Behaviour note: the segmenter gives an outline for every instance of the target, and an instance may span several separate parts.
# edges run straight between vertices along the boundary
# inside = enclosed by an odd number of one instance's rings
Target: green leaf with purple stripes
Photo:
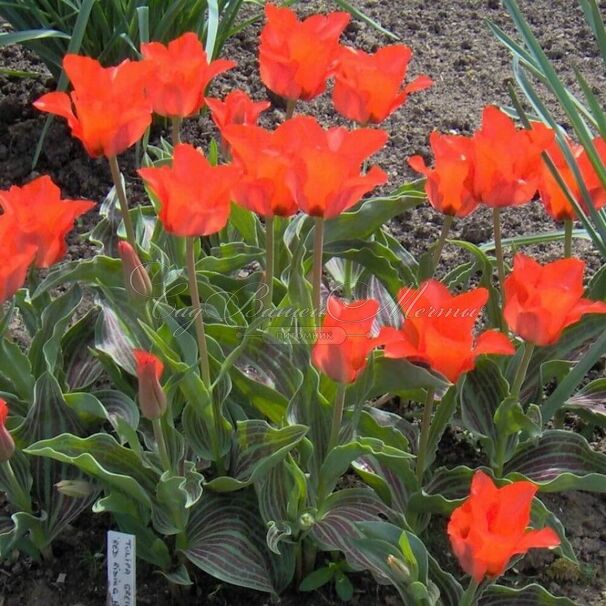
[[[191,513],[189,523],[185,533],[187,544],[181,549],[186,557],[195,565],[208,574],[224,582],[276,595],[289,583],[294,573],[294,551],[283,548],[280,556],[271,554],[266,546],[266,530],[259,516],[254,495],[246,492],[224,495],[206,492]]]
[[[94,501],[95,493],[86,498],[78,499],[66,497],[54,488],[54,484],[61,480],[76,480],[85,479],[84,475],[77,469],[62,462],[40,457],[28,457],[33,480],[32,491],[33,499],[47,516],[44,522],[47,545],[74,519]],[[83,429],[76,414],[67,406],[57,380],[45,371],[36,382],[34,390],[34,401],[22,423],[13,432],[14,439],[19,448],[23,449],[35,442],[56,436],[62,433],[81,434]]]
[[[537,442],[526,442],[520,445],[515,455],[506,465],[504,470],[509,480],[527,478],[538,484],[543,492],[555,492],[569,490],[585,490],[606,493],[606,455],[593,450],[585,438],[574,432],[562,430],[551,430],[545,432]]]
[[[582,418],[586,422],[590,424],[602,427],[606,427],[606,379],[596,379],[585,386],[578,392],[567,400],[563,409],[573,412]]]
[[[368,564],[364,552],[355,545],[355,539],[362,538],[362,534],[356,526],[357,522],[364,522],[379,521],[387,519],[394,520],[398,517],[373,491],[365,488],[351,488],[332,493],[326,500],[323,507],[316,516],[316,521],[311,530],[311,535],[319,545],[321,549],[328,551],[339,550],[343,552],[350,566],[356,570],[368,569]]]
[[[567,598],[554,596],[538,584],[533,584],[520,589],[515,589],[498,585],[492,585],[483,593],[479,601],[479,606],[510,606],[514,604],[517,606],[575,606],[574,602]]]
[[[230,476],[222,476],[210,481],[207,485],[210,489],[219,492],[229,492],[241,489],[263,478],[271,468],[281,462],[292,449],[301,441],[308,431],[307,427],[303,425],[290,425],[280,429],[273,428],[267,422],[260,420],[238,421],[235,440],[231,453],[231,460],[229,470]]]

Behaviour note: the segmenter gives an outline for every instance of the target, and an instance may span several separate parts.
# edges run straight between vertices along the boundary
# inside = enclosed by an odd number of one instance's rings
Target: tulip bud
[[[406,583],[410,582],[411,572],[407,565],[402,561],[391,554],[387,556],[386,562],[390,569],[400,578]]]
[[[6,402],[0,398],[0,463],[3,463],[11,458],[15,450],[15,445],[11,434],[5,426],[5,422],[8,415],[8,408]]]
[[[151,420],[161,417],[165,412],[167,405],[166,396],[160,383],[160,378],[164,368],[163,363],[154,355],[145,351],[135,349],[134,354],[139,385],[138,395],[141,412],[144,417]]]
[[[301,515],[299,519],[299,525],[302,530],[308,530],[315,525],[316,521],[314,516],[311,513],[307,512]]]
[[[90,496],[95,490],[91,483],[83,480],[63,480],[55,483],[55,488],[63,495],[74,498],[84,498]]]
[[[152,293],[152,284],[149,276],[145,268],[142,264],[134,248],[127,241],[122,241],[118,244],[118,248],[122,263],[124,279],[126,289],[130,297],[134,299],[143,298],[149,298]]]

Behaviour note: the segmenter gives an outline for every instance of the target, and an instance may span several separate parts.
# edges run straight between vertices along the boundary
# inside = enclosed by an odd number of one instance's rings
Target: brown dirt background
[[[409,74],[428,73],[435,81],[433,89],[411,96],[407,104],[382,125],[390,134],[389,144],[375,159],[389,173],[391,189],[415,176],[404,161],[410,154],[421,153],[429,160],[428,136],[432,129],[456,133],[469,133],[478,125],[482,108],[488,103],[509,104],[505,81],[511,77],[509,53],[497,43],[485,24],[488,18],[511,33],[512,27],[498,0],[354,0],[354,4],[397,35],[415,51]],[[31,171],[31,159],[45,119],[30,104],[43,93],[54,88],[54,83],[34,56],[18,47],[0,48],[0,67],[38,71],[40,77],[24,80],[0,75],[0,188],[29,181],[38,174],[49,173],[62,188],[65,196],[102,200],[110,189],[110,174],[103,161],[89,159],[61,121],[53,122],[37,171]],[[42,567],[25,559],[0,564],[0,606],[95,606],[104,604],[104,532],[108,520],[101,518],[86,518],[56,543],[57,560],[51,567]],[[556,594],[569,596],[582,606],[606,605],[606,498],[584,493],[547,496],[548,505],[560,516],[583,565],[573,576],[557,572],[550,555],[527,558],[518,568],[523,581],[539,581]],[[606,76],[601,60],[575,0],[520,0],[521,6],[553,62],[574,89],[573,65],[578,65],[597,93],[605,91]],[[218,96],[232,87],[242,87],[261,99],[267,95],[257,76],[256,51],[259,25],[253,25],[230,41],[223,54],[238,61],[238,69],[217,80],[210,93]],[[390,228],[413,253],[423,252],[439,233],[442,218],[429,207],[403,213]],[[193,593],[174,603],[235,606],[269,604],[266,597],[226,586],[204,577]],[[504,236],[551,231],[555,227],[538,202],[504,212]],[[139,604],[161,605],[171,603],[163,580],[140,564]],[[479,212],[455,225],[454,237],[478,243],[492,238],[488,212]],[[368,606],[398,604],[391,591],[378,588],[363,575],[357,581],[353,604]],[[370,51],[390,40],[355,19],[345,33],[344,42]],[[187,122],[184,140],[203,146],[215,134],[207,117]],[[287,605],[338,604],[333,592],[323,591],[308,595],[286,595],[280,603]],[[326,124],[335,123],[328,94],[299,110],[313,113]],[[129,153],[122,161],[127,174],[132,202],[144,200],[142,186],[134,174],[134,157]],[[312,1],[297,2],[297,9],[301,15],[334,9],[333,2]],[[601,261],[587,242],[575,242],[575,249],[595,272]],[[91,256],[92,250],[75,235],[70,240],[69,258]],[[546,261],[561,255],[561,244],[536,246],[531,252]],[[444,268],[462,261],[462,253],[448,245],[444,254]],[[282,120],[283,109],[275,106],[262,118],[266,127]],[[93,212],[81,222],[79,233],[87,231],[96,221]],[[443,441],[443,447],[457,451],[462,446],[452,439]],[[596,436],[595,448],[605,449],[603,440]],[[160,124],[153,130],[156,137],[163,133]],[[67,574],[63,582],[56,581],[61,573]]]

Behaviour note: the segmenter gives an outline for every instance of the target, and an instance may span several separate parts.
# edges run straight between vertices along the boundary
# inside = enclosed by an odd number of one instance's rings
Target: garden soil
[[[411,154],[423,154],[429,162],[428,134],[434,129],[452,133],[470,133],[478,124],[485,104],[509,104],[506,83],[511,77],[511,60],[506,50],[497,43],[486,24],[488,19],[512,33],[512,26],[497,0],[356,0],[352,3],[396,34],[415,51],[410,75],[426,73],[436,81],[430,90],[413,95],[402,109],[383,124],[390,134],[390,144],[374,159],[389,173],[391,189],[415,176],[405,162]],[[55,82],[31,53],[18,47],[0,48],[0,69],[33,71],[39,75],[25,79],[0,74],[0,188],[29,181],[39,174],[50,174],[66,197],[102,200],[110,189],[110,173],[104,161],[90,159],[60,120],[52,122],[37,168],[32,170],[33,153],[46,118],[30,105],[38,96],[55,88]],[[56,561],[42,565],[25,558],[0,564],[0,606],[102,606],[105,602],[104,536],[110,522],[106,517],[83,517],[55,543]],[[580,567],[565,566],[550,553],[540,552],[523,559],[507,580],[516,586],[538,581],[555,594],[568,596],[582,606],[606,606],[606,497],[573,491],[562,495],[546,495],[545,502],[561,519],[580,560]],[[574,86],[573,64],[580,68],[598,96],[604,94],[606,79],[605,69],[575,0],[520,0],[520,4],[548,54],[568,84]],[[138,578],[138,603],[159,606],[166,604],[203,604],[211,606],[254,606],[271,603],[267,596],[233,588],[201,574],[192,593],[171,596],[163,578],[140,563]],[[229,41],[224,54],[238,61],[238,69],[217,79],[210,93],[219,96],[235,86],[245,89],[260,100],[267,94],[259,80],[256,59],[259,24],[254,24]],[[390,229],[414,254],[422,253],[440,232],[441,217],[427,206],[404,213],[390,224]],[[556,228],[537,201],[525,206],[504,212],[504,237],[550,231]],[[355,575],[354,606],[397,605],[399,601],[391,589],[377,586],[368,575]],[[473,460],[479,455],[462,432],[446,433],[440,447],[440,460],[450,465]],[[453,236],[476,244],[491,239],[490,217],[483,211],[455,225]],[[372,50],[390,41],[383,35],[360,21],[353,21],[344,34],[345,43]],[[339,604],[331,588],[309,594],[288,594],[279,601],[285,606]],[[215,133],[207,116],[185,124],[184,140],[204,147]],[[68,258],[91,257],[95,253],[79,236],[96,224],[94,212],[81,221],[78,232],[70,237]],[[121,159],[132,205],[145,200],[143,187],[135,172],[134,154],[130,153]],[[444,520],[435,520],[430,541],[439,543],[445,568],[458,570],[444,539]],[[299,109],[312,113],[327,125],[335,122],[328,95]],[[574,252],[585,259],[593,273],[601,261],[586,241],[576,240]],[[546,262],[561,256],[561,243],[536,246],[531,252]],[[334,9],[334,3],[313,0],[296,3],[303,14]],[[263,126],[273,126],[283,119],[283,108],[276,99],[262,120]],[[443,268],[461,263],[463,253],[450,244],[445,248]],[[604,436],[594,434],[588,437],[596,449],[606,451]],[[153,128],[152,141],[166,134],[160,123]],[[604,373],[603,365],[592,372]]]

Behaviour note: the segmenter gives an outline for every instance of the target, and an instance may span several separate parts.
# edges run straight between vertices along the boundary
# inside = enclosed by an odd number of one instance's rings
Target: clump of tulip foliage
[[[499,584],[500,576],[531,548],[548,548],[573,564],[577,561],[561,523],[540,499],[542,493],[576,489],[605,491],[606,456],[593,451],[582,435],[562,428],[562,412],[570,408],[597,425],[590,404],[600,385],[577,386],[604,350],[606,291],[603,270],[585,287],[583,261],[572,256],[568,240],[561,259],[543,264],[519,250],[507,266],[501,234],[501,209],[530,203],[537,193],[555,220],[573,221],[575,213],[542,159],[545,153],[561,166],[552,131],[538,122],[523,129],[497,107],[486,107],[480,128],[471,136],[431,133],[432,167],[417,155],[407,160],[426,180],[400,186],[392,195],[368,197],[388,176],[370,160],[389,140],[381,124],[413,94],[433,84],[427,76],[405,79],[412,50],[398,43],[369,53],[339,43],[350,16],[341,12],[299,20],[293,11],[268,4],[259,49],[260,77],[267,88],[285,99],[286,115],[273,131],[256,125],[269,103],[237,90],[220,99],[204,97],[213,77],[237,66],[228,60],[209,61],[196,35],[187,34],[169,44],[144,44],[140,59],[105,69],[92,58],[68,55],[63,63],[72,91],[45,94],[34,107],[62,117],[90,155],[107,159],[116,185],[102,205],[90,238],[98,248],[94,258],[65,262],[65,239],[76,219],[96,206],[93,202],[65,200],[47,176],[0,193],[0,299],[4,304],[0,355],[0,486],[6,491],[12,514],[0,524],[0,552],[4,558],[19,550],[35,557],[52,558],[52,540],[85,509],[110,514],[116,528],[136,535],[137,554],[177,585],[194,584],[198,568],[222,581],[273,594],[294,586],[308,591],[331,581],[345,600],[354,591],[347,572],[369,570],[379,583],[393,585],[405,604],[488,604],[519,599],[527,603],[551,603],[552,597],[538,585],[514,589]],[[143,138],[155,114],[171,120],[172,142],[149,148],[140,173],[151,203],[129,209],[118,157]],[[444,218],[443,234],[416,260],[384,227],[388,221],[427,200]],[[494,243],[482,247],[448,239],[450,225],[483,205],[494,211]],[[443,433],[454,425],[479,444],[477,468],[438,466]],[[181,122],[203,111],[215,123],[218,141],[205,151],[180,141]],[[351,126],[327,127],[305,113],[305,103],[324,93],[330,79],[334,108]],[[584,180],[598,208],[606,203],[606,191],[589,163],[580,158]],[[461,266],[437,274],[445,243],[460,248]],[[7,325],[18,316],[31,336],[26,348],[11,341]],[[443,528],[459,567],[434,550],[436,528]],[[419,411],[419,423],[411,422],[384,404],[397,399]],[[78,314],[84,290],[94,295],[94,304]],[[562,179],[578,194],[575,178],[562,168]],[[434,515],[445,522],[427,530]]]

